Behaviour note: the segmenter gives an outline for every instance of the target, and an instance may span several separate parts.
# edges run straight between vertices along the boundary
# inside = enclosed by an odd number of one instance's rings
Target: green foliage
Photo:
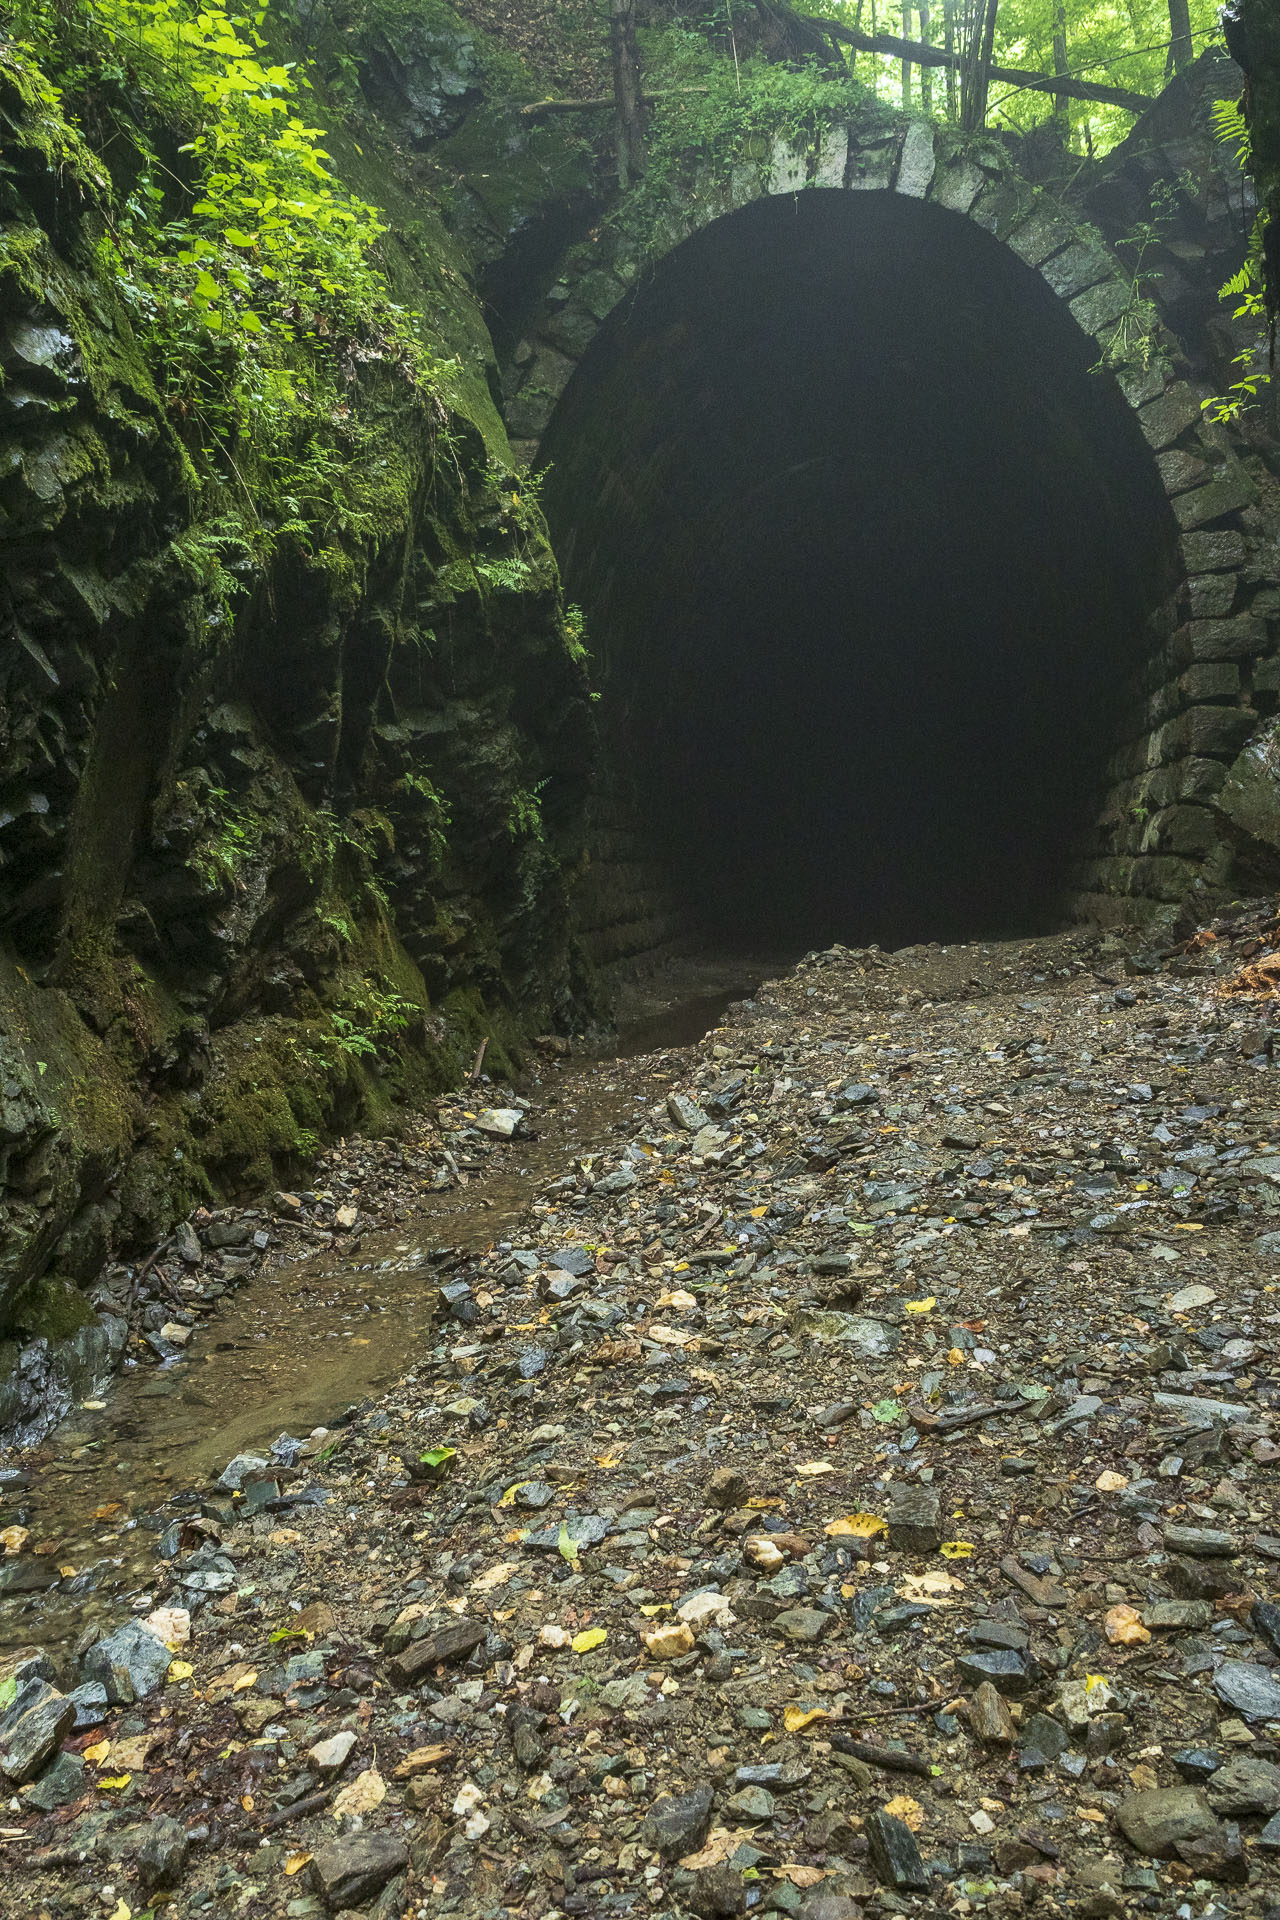
[[[586,619],[582,608],[574,603],[564,607],[562,622],[566,648],[571,659],[584,667],[590,664],[591,656],[586,644]]]
[[[363,370],[382,370],[430,407],[441,374],[416,317],[395,299],[381,256],[382,218],[338,180],[317,124],[309,81],[293,63],[272,57],[266,8],[241,0],[84,0],[72,9],[33,0],[0,0],[0,15],[18,42],[10,57],[57,126],[60,151],[101,197],[99,268],[124,300],[144,363],[187,459],[191,488],[206,511],[174,542],[174,557],[214,599],[226,601],[282,537],[306,547],[374,530],[374,507],[360,474],[374,458],[373,435],[353,406],[353,383]]]
[[[1264,257],[1264,226],[1267,216],[1263,210],[1253,224],[1246,257],[1240,269],[1226,281],[1219,291],[1219,300],[1232,305],[1232,319],[1249,321],[1252,336],[1230,363],[1241,371],[1223,394],[1212,396],[1203,403],[1206,417],[1217,425],[1234,421],[1257,408],[1260,398],[1271,382],[1270,329],[1266,293]],[[1239,103],[1224,100],[1215,103],[1212,116],[1217,139],[1235,146],[1237,158],[1247,168],[1252,157],[1248,126]]]
[[[338,1054],[353,1057],[375,1058],[390,1048],[397,1038],[422,1017],[423,1009],[392,988],[381,987],[366,974],[364,991],[356,996],[349,991],[341,1002],[346,1011],[331,1013],[332,1044]]]
[[[541,795],[547,784],[545,779],[530,788],[521,787],[514,790],[511,796],[506,828],[512,839],[528,837],[540,843],[545,839]]]

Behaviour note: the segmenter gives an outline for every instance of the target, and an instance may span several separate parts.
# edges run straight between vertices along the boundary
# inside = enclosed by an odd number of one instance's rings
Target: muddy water
[[[155,1512],[175,1494],[206,1487],[236,1452],[270,1445],[284,1430],[298,1436],[339,1421],[347,1408],[387,1391],[430,1347],[439,1264],[448,1250],[478,1251],[503,1240],[531,1239],[529,1210],[539,1188],[581,1156],[601,1150],[636,1098],[636,1055],[691,1044],[717,1023],[726,1006],[761,978],[763,970],[735,960],[712,986],[713,968],[702,962],[696,975],[632,993],[619,1035],[617,1071],[606,1058],[544,1068],[526,1089],[536,1138],[515,1143],[485,1176],[433,1198],[397,1229],[363,1235],[357,1249],[327,1248],[293,1264],[261,1268],[197,1328],[179,1360],[161,1367],[128,1366],[99,1402],[78,1408],[35,1459],[30,1490],[0,1496],[0,1524],[20,1523],[31,1535],[23,1561],[61,1575],[52,1590],[0,1597],[0,1650],[35,1643],[63,1653],[91,1626],[106,1626],[120,1614],[120,1595],[144,1589],[154,1566]],[[655,1059],[648,1099],[661,1093],[664,1063]]]

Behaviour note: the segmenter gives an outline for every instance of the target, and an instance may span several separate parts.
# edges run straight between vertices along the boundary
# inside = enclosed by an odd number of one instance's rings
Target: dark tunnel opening
[[[1073,861],[1091,848],[1105,760],[1119,740],[1118,684],[1143,651],[1145,620],[1175,583],[1176,529],[1147,445],[1111,374],[1094,371],[1099,350],[1036,272],[967,219],[901,196],[814,191],[755,203],[685,241],[608,318],[562,397],[543,443],[546,508],[570,600],[582,604],[604,691],[601,718],[610,776],[666,858],[690,911],[721,941],[866,944],[1035,932],[1061,922]]]

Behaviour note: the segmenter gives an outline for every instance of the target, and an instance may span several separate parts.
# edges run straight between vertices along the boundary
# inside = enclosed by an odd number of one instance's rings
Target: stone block
[[[770,195],[794,194],[804,189],[808,183],[808,154],[780,138],[775,140],[770,157],[768,187]]]
[[[1055,211],[1047,206],[1040,206],[1009,237],[1008,246],[1030,266],[1039,267],[1054,253],[1067,246],[1077,237],[1076,230]]]
[[[1265,624],[1246,613],[1228,618],[1212,620],[1190,620],[1179,627],[1172,636],[1171,647],[1175,660],[1184,664],[1214,661],[1239,660],[1264,652],[1268,643]]]
[[[1186,382],[1178,382],[1168,388],[1162,396],[1139,409],[1138,420],[1145,437],[1154,450],[1159,451],[1171,445],[1187,427],[1201,418],[1200,396]]]
[[[892,142],[872,147],[853,147],[847,183],[850,190],[875,191],[888,191],[891,180],[895,151]]]
[[[1232,613],[1238,593],[1238,582],[1234,572],[1193,574],[1185,584],[1185,609],[1192,620],[1224,618]]]
[[[846,124],[830,127],[823,135],[820,146],[816,170],[812,184],[816,187],[828,189],[843,189],[849,155],[849,130]]]
[[[1191,453],[1181,450],[1174,450],[1158,456],[1156,463],[1165,492],[1172,497],[1200,484],[1206,477],[1209,471],[1206,462]]]
[[[1202,856],[1210,850],[1220,837],[1220,831],[1214,814],[1207,808],[1180,804],[1155,815],[1149,825],[1151,847],[1158,847],[1161,853],[1185,856]]]
[[[1117,373],[1117,381],[1126,400],[1132,408],[1138,409],[1163,394],[1168,383],[1167,369],[1160,361],[1154,361],[1145,367],[1127,369]]]
[[[1131,287],[1123,280],[1116,278],[1101,282],[1072,299],[1068,303],[1073,316],[1085,332],[1095,334],[1130,308],[1133,299]]]
[[[913,121],[909,126],[905,137],[896,180],[896,191],[909,197],[924,198],[927,193],[935,171],[934,140],[933,128],[926,121]]]
[[[1068,299],[1114,275],[1114,263],[1105,249],[1087,237],[1079,240],[1053,256],[1038,269],[1052,290],[1060,296]]]
[[[1185,532],[1180,542],[1183,559],[1189,573],[1215,572],[1243,567],[1247,557],[1246,543],[1242,533],[1232,530],[1215,530],[1206,532]]]
[[[1215,480],[1179,496],[1172,502],[1174,514],[1180,526],[1186,531],[1205,525],[1251,505],[1256,500],[1256,490],[1252,481],[1242,468],[1237,467]]]
[[[1240,708],[1209,706],[1195,706],[1188,709],[1164,731],[1176,738],[1176,745],[1188,754],[1218,754],[1235,756],[1257,723],[1257,716]]]
[[[1182,674],[1177,684],[1181,694],[1192,704],[1233,697],[1240,692],[1240,669],[1233,661],[1197,663]]]
[[[968,213],[986,183],[986,175],[971,160],[960,158],[952,161],[935,175],[930,197],[933,203],[962,214]]]

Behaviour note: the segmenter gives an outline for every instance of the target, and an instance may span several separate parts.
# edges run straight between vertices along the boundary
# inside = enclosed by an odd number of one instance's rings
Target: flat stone
[[[641,1830],[642,1844],[657,1852],[665,1859],[673,1859],[694,1851],[702,1844],[708,1830],[713,1802],[712,1788],[705,1782],[688,1792],[660,1796],[648,1809]]]
[[[374,1897],[393,1876],[408,1867],[409,1857],[403,1841],[389,1834],[361,1832],[343,1836],[317,1849],[311,1863],[311,1883],[332,1909],[361,1906]]]
[[[882,1883],[902,1892],[926,1891],[932,1883],[913,1834],[903,1821],[881,1809],[869,1815],[866,1826],[872,1864]]]
[[[887,1518],[889,1547],[896,1550],[916,1554],[936,1553],[942,1538],[940,1523],[941,1499],[938,1491],[929,1485],[902,1483],[896,1487]]]
[[[1166,1632],[1200,1630],[1211,1625],[1214,1616],[1212,1606],[1205,1600],[1184,1599],[1154,1602],[1140,1610],[1141,1623],[1151,1632]]]
[[[514,1108],[492,1108],[481,1111],[473,1124],[479,1131],[496,1138],[511,1139],[523,1123],[524,1115],[522,1111]]]
[[[1050,1761],[1058,1759],[1069,1747],[1069,1736],[1061,1723],[1049,1715],[1037,1713],[1030,1716],[1024,1721],[1019,1734],[1019,1747],[1024,1751],[1034,1749]]]
[[[272,1462],[265,1456],[254,1453],[241,1453],[232,1459],[217,1480],[216,1485],[225,1491],[239,1491],[247,1475],[268,1470]]]
[[[1213,1675],[1214,1690],[1223,1702],[1248,1718],[1280,1721],[1280,1679],[1271,1669],[1241,1661],[1225,1661]]]
[[[792,1324],[796,1337],[816,1340],[820,1345],[845,1344],[867,1358],[881,1358],[892,1354],[900,1344],[901,1336],[896,1328],[886,1323],[864,1316],[832,1310],[803,1310],[795,1316]]]
[[[1280,1810],[1280,1768],[1265,1759],[1241,1752],[1235,1755],[1211,1777],[1206,1790],[1209,1803],[1217,1813],[1227,1815],[1268,1815]]]
[[[776,1804],[773,1796],[764,1786],[746,1786],[728,1798],[727,1810],[748,1821],[762,1822],[773,1819]]]
[[[1195,1784],[1204,1784],[1223,1766],[1221,1751],[1202,1748],[1186,1748],[1173,1753],[1171,1759],[1181,1778]]]
[[[772,1623],[774,1629],[789,1639],[806,1643],[815,1643],[834,1627],[837,1619],[834,1615],[821,1610],[802,1607],[792,1607],[777,1615]]]
[[[957,1665],[962,1675],[976,1687],[987,1681],[1002,1695],[1016,1699],[1025,1695],[1032,1683],[1026,1654],[1014,1649],[964,1652],[957,1657]]]
[[[1188,1555],[1194,1558],[1230,1558],[1240,1553],[1243,1548],[1239,1536],[1226,1530],[1167,1524],[1162,1529],[1165,1548],[1170,1552]]]
[[[1249,1623],[1254,1632],[1269,1645],[1276,1654],[1280,1656],[1280,1606],[1260,1599],[1254,1603],[1249,1616]]]
[[[11,1704],[0,1720],[0,1773],[14,1785],[20,1785],[34,1777],[58,1749],[71,1730],[75,1717],[75,1706],[63,1695],[42,1679],[32,1678],[19,1687]]]
[[[1137,1852],[1156,1858],[1172,1858],[1180,1842],[1192,1840],[1215,1840],[1221,1829],[1202,1789],[1185,1785],[1176,1787],[1145,1790],[1125,1796],[1116,1812],[1117,1823]]]

